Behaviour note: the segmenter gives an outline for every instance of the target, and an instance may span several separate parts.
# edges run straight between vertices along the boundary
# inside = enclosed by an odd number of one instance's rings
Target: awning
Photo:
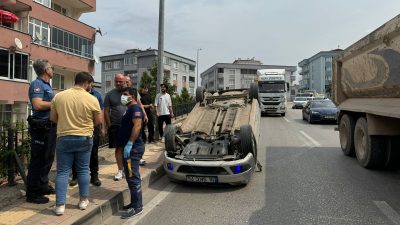
[[[12,13],[8,11],[2,10],[0,10],[0,22],[7,23],[14,23],[19,21],[19,17]]]

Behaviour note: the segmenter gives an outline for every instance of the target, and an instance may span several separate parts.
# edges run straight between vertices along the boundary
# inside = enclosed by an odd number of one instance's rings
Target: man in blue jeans
[[[123,146],[123,162],[125,177],[129,187],[131,196],[131,201],[127,208],[126,206],[127,211],[123,212],[121,216],[122,219],[128,218],[139,214],[143,211],[141,184],[141,180],[139,170],[139,164],[145,150],[144,144],[142,140],[141,132],[142,122],[144,119],[144,114],[141,107],[137,102],[137,88],[129,88],[128,90],[124,91],[121,97],[121,103],[128,107],[122,118],[121,125],[118,136],[118,142],[119,146]]]
[[[53,210],[56,215],[63,215],[65,210],[66,197],[68,185],[69,174],[73,164],[75,164],[78,179],[80,199],[77,207],[82,210],[86,209],[89,203],[88,197],[89,195],[89,165],[91,150],[93,143],[93,133],[94,127],[101,123],[101,111],[98,100],[88,92],[92,87],[94,81],[92,75],[86,72],[81,72],[76,75],[74,87],[59,93],[53,98],[51,106],[50,120],[57,124],[57,131],[56,154],[57,164],[56,187],[56,204]]]

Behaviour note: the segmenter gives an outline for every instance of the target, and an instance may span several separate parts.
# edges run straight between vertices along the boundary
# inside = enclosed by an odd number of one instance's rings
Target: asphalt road
[[[141,216],[127,220],[121,220],[115,216],[109,219],[105,224],[162,224],[166,225],[213,224],[286,224],[400,224],[400,171],[378,171],[368,170],[360,167],[355,159],[343,155],[339,147],[338,133],[334,129],[335,125],[323,124],[308,124],[301,119],[301,110],[290,109],[284,117],[273,116],[263,117],[260,130],[261,136],[258,150],[260,162],[263,166],[263,171],[254,174],[250,183],[246,186],[239,187],[221,186],[214,187],[208,186],[170,183],[166,178],[162,179],[149,190],[144,193],[145,210]]]

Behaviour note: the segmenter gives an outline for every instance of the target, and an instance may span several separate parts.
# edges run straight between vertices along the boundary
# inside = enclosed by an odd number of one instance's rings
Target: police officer
[[[29,129],[31,140],[31,157],[28,169],[27,182],[26,201],[31,203],[42,204],[46,203],[50,200],[44,195],[54,194],[55,192],[53,187],[49,183],[48,175],[52,165],[54,158],[56,138],[56,124],[49,121],[51,101],[54,97],[54,93],[49,83],[51,78],[53,77],[53,69],[50,63],[46,60],[42,59],[38,59],[33,63],[33,67],[38,77],[30,84],[29,91],[29,97],[32,107],[32,115],[28,117]]]

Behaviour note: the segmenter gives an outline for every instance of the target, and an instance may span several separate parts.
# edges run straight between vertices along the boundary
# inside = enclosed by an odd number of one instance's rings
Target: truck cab
[[[261,113],[266,114],[280,114],[281,116],[285,116],[287,108],[287,101],[286,94],[288,90],[289,86],[285,79],[285,69],[265,69],[257,71],[258,79],[258,88],[259,92],[258,96],[260,104]]]

